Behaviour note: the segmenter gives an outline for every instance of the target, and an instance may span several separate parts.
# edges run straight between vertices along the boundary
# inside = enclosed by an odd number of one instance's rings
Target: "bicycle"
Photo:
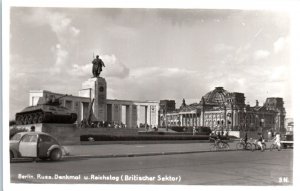
[[[281,146],[279,146],[275,143],[273,142],[270,147],[270,151],[272,151],[276,149],[279,151],[281,150]]]
[[[210,138],[210,141],[214,141],[214,142],[210,144],[210,151],[226,150],[229,150],[230,147],[228,143],[224,142],[223,141],[212,138]]]
[[[240,140],[236,145],[236,149],[239,150],[251,150],[252,146],[250,142],[246,142],[245,144],[245,139],[240,139]]]
[[[266,148],[266,145],[263,139],[262,144],[262,149],[260,145],[258,145],[258,141],[256,139],[252,144],[252,148],[251,149],[252,151],[257,150],[262,150],[260,151],[264,152]]]

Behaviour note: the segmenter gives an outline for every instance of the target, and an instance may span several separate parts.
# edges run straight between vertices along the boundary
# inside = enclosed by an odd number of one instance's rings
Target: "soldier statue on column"
[[[100,74],[102,70],[102,67],[105,67],[104,63],[99,57],[99,55],[96,55],[96,58],[92,61],[93,67],[92,69],[93,77],[99,77]]]

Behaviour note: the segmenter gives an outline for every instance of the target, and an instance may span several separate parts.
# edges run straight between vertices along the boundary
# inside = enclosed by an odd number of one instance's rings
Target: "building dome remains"
[[[203,96],[203,101],[204,99],[205,103],[212,104],[216,104],[221,105],[226,103],[228,98],[229,96],[230,98],[230,93],[224,89],[222,88],[224,87],[216,87],[214,90],[209,92]]]

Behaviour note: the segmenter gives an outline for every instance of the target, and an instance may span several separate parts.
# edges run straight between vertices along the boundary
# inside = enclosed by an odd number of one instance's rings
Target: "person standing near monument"
[[[104,63],[99,57],[99,55],[96,55],[96,58],[92,61],[93,67],[92,69],[93,77],[99,77],[100,74],[102,70],[102,67],[105,67]]]

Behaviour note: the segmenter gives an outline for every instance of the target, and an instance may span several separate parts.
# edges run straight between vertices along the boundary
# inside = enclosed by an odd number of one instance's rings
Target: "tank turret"
[[[60,104],[61,106],[60,99],[69,95],[66,94],[57,98],[53,95],[49,96],[51,97],[47,99],[45,99],[41,97],[38,101],[37,105],[45,105],[60,106]]]
[[[20,125],[28,124],[41,123],[59,123],[70,124],[74,123],[77,119],[77,115],[76,113],[69,110],[68,108],[61,106],[60,99],[64,97],[69,96],[67,94],[57,98],[53,95],[48,99],[40,98],[36,106],[31,106],[27,107],[20,112],[16,114],[16,123]]]

